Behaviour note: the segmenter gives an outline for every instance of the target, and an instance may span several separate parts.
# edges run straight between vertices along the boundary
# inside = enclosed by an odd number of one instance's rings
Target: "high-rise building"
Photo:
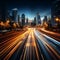
[[[5,5],[1,6],[3,7],[0,7],[0,20],[4,21],[5,23],[6,20],[8,11]]]
[[[46,22],[47,22],[47,16],[44,16],[44,17],[43,21]]]
[[[36,17],[34,17],[34,23],[36,26]]]
[[[20,26],[20,15],[18,15],[18,22]]]
[[[35,14],[37,15],[36,18],[36,25],[41,24],[41,20],[40,15],[39,13]]]
[[[59,18],[60,20],[60,0],[57,0],[52,3],[51,12],[51,16],[52,20],[51,21],[53,27],[56,23],[56,18]]]
[[[10,11],[8,9],[6,12],[6,19],[9,18],[10,18]]]
[[[26,25],[28,25],[28,17],[26,20]]]
[[[18,22],[18,17],[17,13],[18,15],[18,10],[19,9],[16,8],[12,9],[12,15],[14,22]]]
[[[18,22],[20,22],[20,15],[18,15]]]
[[[43,26],[48,23],[47,15],[46,17],[45,15],[42,23]]]
[[[22,14],[21,19],[21,25],[24,26],[25,24],[25,14]]]

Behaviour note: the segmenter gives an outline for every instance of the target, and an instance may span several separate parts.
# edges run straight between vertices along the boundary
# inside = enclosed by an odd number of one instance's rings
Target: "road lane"
[[[52,59],[57,60],[59,60],[60,58],[60,42],[57,41],[53,39],[42,33],[36,30],[35,31],[35,35],[37,39],[39,46],[40,44],[41,50],[42,51],[43,51],[42,55],[46,58],[43,59],[50,60],[54,60]]]
[[[11,37],[7,37],[9,38],[0,43],[0,52],[2,50],[8,45],[12,42],[14,42],[14,39],[21,34],[18,34],[14,35],[14,36],[10,38]],[[12,39],[13,39],[13,40],[12,41]]]
[[[28,31],[27,31],[21,35],[17,36],[8,43],[7,43],[6,47],[4,43],[3,46],[1,46],[2,49],[4,45],[4,49],[0,50],[0,59],[2,59],[8,54],[9,54],[12,49],[17,45],[17,48],[21,41],[22,44],[22,42],[28,34],[30,32]],[[6,60],[6,59],[5,58],[5,60]]]
[[[25,45],[23,53],[20,59],[21,60],[39,60],[39,56],[37,47],[34,35],[34,29],[31,29],[31,31],[28,37],[26,45]]]
[[[0,44],[2,44],[4,42],[10,41],[8,39],[14,37],[15,35],[17,35],[15,36],[20,35],[26,31],[11,31],[11,32],[3,34],[0,36]],[[11,40],[12,39],[10,39],[10,40]]]
[[[13,37],[8,39],[8,41],[6,41],[6,44],[3,40],[4,45],[3,43],[3,46],[1,42],[0,46],[1,44],[0,49],[1,47],[0,52],[0,60],[60,60],[60,42],[59,42],[52,38],[40,32],[34,28],[28,28],[28,30],[24,33],[20,35],[17,34],[17,35]]]
[[[20,46],[19,44],[19,46],[9,59],[10,60],[20,60],[21,55],[24,47],[26,43],[28,35],[27,37],[25,36],[26,37],[22,43]]]

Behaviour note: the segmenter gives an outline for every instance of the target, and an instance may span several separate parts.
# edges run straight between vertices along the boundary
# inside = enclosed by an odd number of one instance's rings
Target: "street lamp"
[[[60,21],[59,20],[59,18],[56,18],[56,22]]]
[[[57,23],[57,27],[59,27],[60,23],[60,19],[58,17],[55,19]]]
[[[0,25],[3,26],[4,26],[4,23],[1,21]]]
[[[5,21],[8,23],[11,21],[9,20]]]
[[[3,29],[5,28],[5,25],[3,21],[1,21],[0,24],[0,28]]]

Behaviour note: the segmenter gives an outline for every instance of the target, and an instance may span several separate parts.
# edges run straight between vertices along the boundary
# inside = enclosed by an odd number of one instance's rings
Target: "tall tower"
[[[18,10],[19,9],[16,8],[12,9],[12,15],[14,22],[18,22],[18,17],[17,12],[18,14]]]
[[[47,16],[44,16],[43,22],[43,26],[45,22],[46,24],[48,21]]]
[[[22,14],[21,19],[21,25],[24,26],[25,24],[25,14]]]
[[[20,15],[18,15],[18,23],[20,26]]]
[[[26,20],[26,24],[28,25],[28,17]]]
[[[57,0],[52,3],[51,12],[51,16],[52,20],[51,21],[53,27],[56,23],[56,18],[59,18],[60,20],[60,0]]]
[[[38,12],[36,15],[36,25],[41,24],[41,20],[40,15]]]
[[[34,17],[34,23],[36,26],[36,17]]]
[[[5,5],[2,5],[2,7],[0,7],[0,20],[1,20],[5,22],[6,20],[7,8]]]
[[[6,12],[6,18],[9,18],[10,16],[10,11],[8,9]]]
[[[47,16],[44,16],[44,21],[47,22]]]

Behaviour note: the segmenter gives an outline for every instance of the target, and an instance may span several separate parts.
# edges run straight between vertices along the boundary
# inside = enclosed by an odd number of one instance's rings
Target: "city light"
[[[16,23],[13,23],[13,27],[16,28],[17,27]]]
[[[10,20],[8,20],[5,22],[10,23]]]
[[[56,18],[57,23],[59,20],[59,18]]]
[[[4,23],[6,28],[10,27],[10,23],[9,25],[10,21],[8,20]]]
[[[1,20],[0,25],[3,26],[4,26],[4,24]]]
[[[0,60],[60,60],[60,0],[1,0],[0,3]]]

